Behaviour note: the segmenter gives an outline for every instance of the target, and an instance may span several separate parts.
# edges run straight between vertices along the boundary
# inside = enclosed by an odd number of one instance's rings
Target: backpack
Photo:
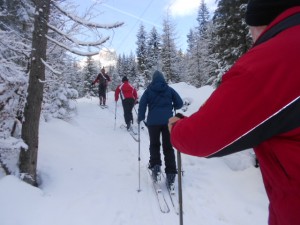
[[[107,78],[107,77],[101,73],[98,74],[99,85],[104,86],[106,86],[108,81],[110,80],[108,79]]]

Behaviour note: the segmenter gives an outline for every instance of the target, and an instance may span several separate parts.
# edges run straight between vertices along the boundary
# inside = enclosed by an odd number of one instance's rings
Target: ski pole
[[[114,130],[116,129],[116,122],[117,108],[117,100],[115,103],[115,117]]]
[[[183,208],[182,191],[182,168],[181,155],[180,151],[177,150],[177,154],[178,170],[178,186],[179,200],[178,198],[179,204],[179,221],[180,225],[183,225]],[[176,111],[174,108],[175,116],[181,119],[184,117],[181,113],[176,113]]]
[[[136,113],[136,115],[138,115],[137,111],[135,107],[136,106],[133,107]]]
[[[182,169],[181,158],[181,154],[178,150],[177,153],[178,169],[178,189],[179,197],[178,202],[179,200],[179,217],[180,225],[183,225],[183,209],[182,192]]]
[[[139,167],[138,172],[139,180],[138,178],[139,182],[139,187],[137,191],[139,192],[141,191],[140,184],[140,160],[141,162],[140,153],[140,122],[138,122],[138,161]]]
[[[133,107],[136,113],[137,116],[138,114],[138,113],[135,107],[136,106]],[[147,125],[145,121],[143,120],[144,125],[147,127]],[[142,125],[141,129],[143,130],[144,128]]]

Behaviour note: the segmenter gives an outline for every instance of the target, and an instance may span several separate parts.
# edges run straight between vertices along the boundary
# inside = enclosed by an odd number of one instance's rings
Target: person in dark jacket
[[[169,124],[172,144],[178,150],[186,154],[203,157],[219,157],[247,149],[253,148],[258,159],[265,187],[269,200],[269,225],[300,225],[300,219],[300,90],[299,86],[300,80],[299,64],[300,42],[300,0],[250,0],[247,5],[246,16],[246,22],[249,26],[254,43],[253,47],[239,59],[223,77],[220,85],[200,108],[197,112],[188,117],[181,119],[174,117],[170,119]]]
[[[96,79],[92,82],[92,86],[93,85],[98,82],[99,84],[98,88],[99,100],[99,104],[105,106],[106,106],[106,93],[108,82],[111,81],[110,77],[105,72],[104,66],[101,70],[101,72],[97,75]]]
[[[129,130],[133,121],[133,119],[132,110],[138,97],[136,89],[130,84],[127,77],[125,75],[122,79],[122,84],[121,84],[116,88],[115,93],[115,101],[117,102],[119,98],[119,96],[121,97],[123,109],[124,111],[124,119],[127,126],[127,130]]]
[[[172,88],[168,86],[161,72],[155,71],[152,78],[152,81],[143,94],[139,102],[138,117],[138,122],[144,121],[147,107],[148,107],[148,112],[146,124],[149,132],[150,142],[150,148],[149,146],[150,154],[149,167],[152,171],[153,178],[157,181],[160,177],[160,168],[162,164],[160,153],[160,134],[162,137],[162,144],[164,157],[165,169],[168,184],[171,186],[174,182],[177,171],[175,156],[173,148],[170,141],[170,136],[168,128],[168,119],[173,116],[173,108],[176,110],[181,108],[183,105],[183,101],[177,92]]]

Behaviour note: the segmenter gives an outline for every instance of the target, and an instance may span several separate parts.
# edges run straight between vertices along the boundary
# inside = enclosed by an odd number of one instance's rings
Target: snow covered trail
[[[149,175],[146,168],[149,160],[149,141],[147,129],[141,130],[141,192],[137,192],[138,186],[138,143],[119,125],[124,124],[122,104],[118,102],[117,106],[116,129],[114,129],[115,119],[115,104],[112,91],[108,95],[108,109],[100,109],[97,98],[88,99],[84,98],[77,101],[78,112],[76,116],[68,122],[56,119],[47,122],[41,122],[38,170],[41,184],[39,188],[32,187],[13,176],[0,176],[0,201],[5,203],[0,205],[0,225],[7,225],[147,225],[174,225],[179,224],[179,218],[174,211],[167,196],[171,212],[166,214],[160,212]],[[184,225],[251,225],[256,224],[267,225],[268,207],[268,200],[263,185],[260,171],[253,166],[252,157],[247,150],[240,153],[221,158],[206,159],[194,157],[182,154],[182,165],[185,172],[182,180],[183,190]],[[183,83],[173,85],[182,97],[186,97],[192,103],[184,113],[188,115],[198,109],[213,90],[209,86],[198,89]],[[134,120],[137,114],[133,111]]]
[[[123,121],[122,108],[120,102],[118,105],[116,130],[114,130],[114,102],[109,104],[109,109],[102,109],[97,105],[98,99],[81,99],[78,103],[78,116],[68,123],[64,125],[64,129],[59,129],[61,121],[57,120],[47,124],[45,132],[56,135],[51,138],[42,132],[42,136],[48,137],[41,141],[44,151],[40,155],[40,169],[43,182],[42,190],[62,202],[55,202],[59,209],[59,216],[53,222],[57,224],[71,225],[96,224],[96,220],[102,224],[110,224],[114,225],[121,224],[127,225],[139,224],[145,220],[157,225],[170,223],[175,224],[178,219],[175,213],[168,215],[161,215],[151,186],[151,181],[147,175],[146,167],[148,159],[148,135],[146,131],[141,130],[141,186],[142,192],[138,193],[138,145],[126,131],[119,128]],[[50,172],[52,176],[46,175]]]

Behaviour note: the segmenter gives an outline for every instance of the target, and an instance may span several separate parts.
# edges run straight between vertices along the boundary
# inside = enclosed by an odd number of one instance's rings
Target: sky
[[[159,208],[147,169],[149,157],[149,140],[147,128],[140,129],[140,146],[121,126],[124,122],[122,106],[120,100],[116,105],[114,101],[113,92],[108,93],[107,109],[100,109],[98,98],[83,98],[76,100],[77,114],[68,121],[53,119],[46,122],[42,119],[40,126],[38,164],[39,188],[28,185],[14,176],[4,176],[0,169],[0,215],[1,225],[141,225],[174,225],[179,224],[179,217],[171,204],[167,191],[162,189],[170,209],[170,213],[162,213]],[[268,211],[268,202],[259,168],[254,167],[253,149],[220,158],[205,159],[182,154],[182,165],[184,172],[182,179],[183,211],[183,223],[190,225],[251,225],[255,224],[267,225]],[[213,91],[212,87],[208,86],[196,88],[185,83],[180,83],[171,85],[189,105],[185,112],[179,111],[188,116],[198,110]],[[175,190],[178,195],[178,181],[176,177]],[[138,95],[142,96],[143,90],[139,90]],[[133,116],[136,121],[136,114],[133,110]],[[15,166],[12,159],[10,167]],[[164,186],[164,179],[160,185]]]
[[[186,37],[190,29],[197,25],[196,16],[197,18],[197,11],[200,5],[201,0],[145,0],[141,1],[131,0],[101,0],[97,10],[101,15],[94,20],[101,23],[124,22],[123,26],[114,30],[114,32],[110,32],[111,39],[103,46],[111,50],[115,50],[119,54],[129,55],[132,51],[135,55],[136,45],[136,36],[141,23],[145,26],[146,32],[150,32],[154,25],[160,34],[162,31],[162,23],[168,14],[175,26],[176,38],[177,36],[176,42],[177,46],[183,50],[186,50]],[[78,12],[83,11],[96,0],[73,0],[78,6]],[[212,15],[216,7],[215,0],[207,0],[205,1]]]

